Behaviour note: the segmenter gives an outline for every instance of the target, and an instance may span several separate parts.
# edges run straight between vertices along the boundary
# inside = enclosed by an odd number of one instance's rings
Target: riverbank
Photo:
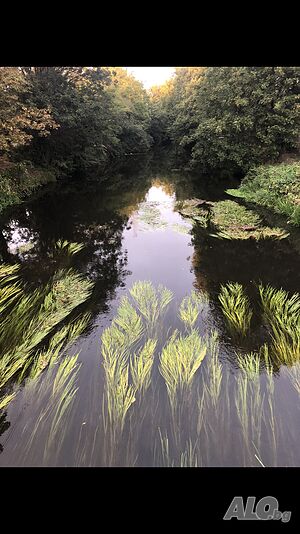
[[[34,166],[29,162],[14,163],[7,160],[0,160],[0,213],[9,206],[18,204],[28,197],[40,187],[50,182],[56,182],[56,177],[54,171],[51,169],[46,169]]]
[[[267,208],[278,214],[284,215],[288,219],[288,223],[295,226],[300,226],[300,161],[290,163],[282,163],[275,165],[264,165],[255,167],[251,169],[242,181],[239,189],[228,189],[226,192],[230,195]]]

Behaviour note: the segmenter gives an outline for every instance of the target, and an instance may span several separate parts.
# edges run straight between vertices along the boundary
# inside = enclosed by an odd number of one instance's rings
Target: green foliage
[[[252,315],[253,313],[250,307],[249,299],[244,293],[242,286],[237,283],[232,283],[228,282],[225,286],[221,286],[221,291],[219,295],[219,299],[221,304],[223,313],[227,321],[229,328],[233,335],[237,334],[244,336],[248,333],[250,326]]]
[[[177,333],[175,332],[163,350],[160,359],[160,371],[165,381],[172,408],[174,409],[176,405],[176,398],[178,393],[185,393],[190,386],[196,372],[199,368],[205,356],[207,347],[205,343],[196,330],[192,330],[190,334],[183,336],[181,335],[177,337]]]
[[[260,372],[260,357],[257,353],[250,352],[249,354],[241,355],[239,354],[237,357],[237,361],[240,367],[247,375],[250,380],[254,380],[259,376]]]
[[[260,284],[259,289],[265,321],[271,327],[272,343],[271,350],[273,357],[279,364],[283,363],[287,365],[292,365],[300,359],[300,296],[297,292],[291,296],[284,289],[277,290],[269,286],[264,287]]]
[[[211,223],[215,229],[215,233],[210,235],[216,237],[226,239],[246,239],[253,238],[257,240],[270,238],[281,239],[285,238],[289,235],[285,231],[280,228],[264,226],[259,216],[253,211],[231,200],[225,200],[214,203],[211,216]]]
[[[10,163],[5,160],[3,161],[0,160],[0,213],[8,206],[20,203],[24,197],[35,191],[39,187],[43,185],[56,180],[55,173],[50,169],[46,169],[39,167],[34,167],[30,162],[14,163]]]
[[[140,351],[139,354],[134,354],[132,358],[130,363],[130,367],[133,385],[135,390],[138,391],[145,392],[149,388],[150,384],[151,376],[151,372],[154,361],[154,353],[156,346],[157,342],[156,340],[148,339],[144,346]]]
[[[223,367],[219,359],[219,350],[220,346],[219,339],[217,331],[213,331],[209,337],[208,336],[207,345],[208,353],[210,357],[208,359],[208,374],[207,381],[205,385],[210,398],[213,404],[215,409],[217,409],[221,390],[223,375],[222,373]]]
[[[0,308],[1,312],[0,329],[0,345],[1,349],[0,368],[0,401],[2,406],[8,402],[4,389],[11,381],[17,379],[20,383],[28,374],[32,378],[37,378],[45,368],[52,365],[56,362],[64,347],[68,347],[81,333],[86,326],[89,319],[88,313],[57,329],[58,325],[70,316],[74,309],[84,302],[90,296],[93,285],[71,269],[58,271],[46,286],[32,291],[24,283],[18,272],[20,266],[1,264],[0,269]],[[73,250],[81,246],[70,243],[69,248]]]
[[[148,132],[150,120],[149,98],[141,83],[121,68],[86,67],[0,67],[0,210],[10,204],[17,202],[36,187],[44,182],[43,169],[51,169],[51,173],[64,176],[77,171],[94,174],[104,170],[113,159],[128,154],[145,152],[151,147],[152,139]]]
[[[191,294],[183,299],[179,309],[179,315],[181,319],[189,329],[193,328],[198,318],[199,314],[202,314],[208,306],[209,302],[208,296],[203,293],[201,294],[195,291],[192,291]]]
[[[207,228],[209,224],[210,220],[211,214],[210,210],[205,208],[201,207],[201,202],[197,199],[188,199],[190,200],[178,201],[176,202],[175,207],[176,211],[178,211],[182,216],[191,220],[203,228]],[[206,208],[213,204],[210,202],[207,203],[202,201],[202,203],[206,204]]]
[[[25,402],[33,404],[33,410],[31,418],[24,429],[22,434],[23,452],[29,454],[38,445],[38,452],[32,459],[32,464],[47,465],[55,465],[56,458],[58,457],[65,439],[70,419],[70,413],[73,406],[78,388],[77,383],[79,371],[81,366],[78,362],[78,354],[71,356],[65,356],[59,364],[48,367],[43,376],[43,380],[36,379],[27,381],[24,387]],[[42,441],[40,438],[41,434],[43,437]]]
[[[8,154],[16,148],[30,143],[33,138],[34,134],[43,137],[49,135],[51,130],[59,127],[53,119],[51,115],[51,110],[49,107],[32,105],[30,101],[30,96],[32,92],[32,86],[29,80],[25,77],[20,68],[14,67],[0,67],[0,152]]]
[[[148,328],[153,329],[158,322],[159,318],[170,302],[172,300],[173,296],[172,292],[160,284],[156,290],[150,281],[139,281],[134,284],[130,290],[130,293],[139,311],[145,320]]]
[[[147,465],[179,466],[228,465],[228,460],[235,465],[278,465],[278,445],[286,444],[287,435],[276,410],[273,347],[265,344],[255,352],[237,354],[238,369],[234,374],[227,360],[219,357],[221,342],[215,329],[201,337],[194,321],[195,296],[189,295],[183,307],[184,312],[191,306],[187,313],[189,332],[169,331],[159,331],[159,320],[155,323],[151,337],[145,323],[145,318],[138,308],[142,290],[149,291],[147,283],[143,282],[137,287],[138,302],[129,294],[122,299],[111,325],[102,332],[101,349],[105,386],[102,409],[98,403],[99,420],[92,409],[90,420],[85,413],[82,425],[94,423],[94,435],[80,428],[78,448],[83,465],[144,465],[145,430],[147,434]],[[53,465],[66,458],[60,452],[65,444],[69,450],[69,432],[73,430],[79,364],[78,355],[61,357],[62,353],[84,328],[87,318],[81,317],[51,333],[50,342],[40,349],[34,349],[34,363],[22,390],[22,405],[32,404],[30,416],[25,425],[20,427],[22,438],[19,458],[15,455],[16,464],[31,461],[33,465]],[[273,317],[283,331],[289,331],[299,318],[299,298],[260,286],[266,319],[269,323]],[[0,267],[0,281],[3,286],[19,283],[18,268],[4,265]],[[299,393],[299,364],[295,364],[285,370],[293,388]],[[4,388],[0,396],[0,409],[5,409],[14,398],[16,390]],[[170,402],[166,404],[165,397],[157,387],[159,370]],[[233,292],[228,285],[229,294],[239,295],[238,302],[245,298],[238,285]],[[237,439],[241,440],[232,455],[232,449]],[[235,433],[228,431],[234,420]],[[89,449],[82,436],[91,442]],[[41,376],[43,360],[47,365]],[[68,461],[76,464],[76,457]],[[153,287],[157,299],[158,289]],[[21,373],[25,377],[24,366]]]
[[[242,181],[241,185],[237,190],[233,189],[226,190],[230,195],[235,196],[268,208],[287,217],[289,222],[296,226],[300,226],[300,164],[297,163],[283,164],[253,167]]]
[[[220,169],[246,171],[253,165],[276,160],[281,152],[296,149],[298,140],[300,115],[299,78],[299,67],[230,67],[188,68],[177,68],[175,77],[169,85],[168,96],[162,100],[163,110],[159,116],[169,115],[168,131],[178,158],[184,163],[199,167],[203,170]]]

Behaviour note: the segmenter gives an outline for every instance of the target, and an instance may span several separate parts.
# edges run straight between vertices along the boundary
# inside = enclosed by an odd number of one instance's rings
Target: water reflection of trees
[[[245,341],[245,348],[252,350],[256,349],[265,339],[266,332],[261,326],[261,311],[257,286],[260,281],[264,285],[269,284],[277,289],[282,288],[293,293],[299,291],[300,281],[299,257],[287,240],[277,241],[270,239],[257,241],[253,239],[243,240],[222,240],[208,236],[205,230],[200,229],[193,232],[193,239],[194,253],[192,262],[196,280],[195,285],[201,290],[205,289],[208,293],[213,307],[216,322],[221,326],[224,322],[218,299],[221,284],[225,284],[229,281],[237,282],[243,285],[247,294],[250,298],[254,313],[251,335]]]
[[[80,242],[85,245],[81,253],[71,261],[73,265],[96,283],[92,301],[93,311],[106,308],[106,301],[112,297],[115,289],[123,283],[127,262],[126,251],[122,249],[122,235],[127,223],[130,212],[122,211],[122,208],[136,208],[143,199],[149,185],[149,178],[142,173],[143,167],[137,168],[135,174],[129,164],[129,171],[125,168],[104,183],[87,183],[83,189],[81,184],[75,182],[72,186],[58,187],[35,200],[16,206],[2,221],[0,237],[0,257],[2,261],[13,263],[17,261],[22,264],[23,276],[35,286],[46,281],[59,267],[68,267],[55,252],[55,244],[59,239]]]

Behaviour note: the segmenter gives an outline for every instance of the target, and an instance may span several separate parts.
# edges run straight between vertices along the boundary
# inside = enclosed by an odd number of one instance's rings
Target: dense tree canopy
[[[48,135],[51,129],[57,128],[57,124],[53,119],[50,109],[47,105],[41,107],[34,105],[30,102],[31,89],[31,85],[20,69],[19,68],[0,68],[0,151],[6,154],[10,154],[14,149],[27,144],[32,140],[34,133],[44,137]]]
[[[178,164],[207,171],[223,169],[245,172],[254,165],[276,160],[281,153],[295,148],[299,139],[300,109],[299,83],[300,71],[298,67],[182,67],[176,69],[175,76],[164,85],[146,91],[140,83],[122,67],[0,67],[0,157],[16,162],[28,161],[39,167],[54,169],[57,175],[69,174],[75,171],[100,171],[114,159],[129,155],[143,153],[154,147],[173,151]]]
[[[129,152],[134,153],[143,152],[149,148],[152,140],[147,130],[150,121],[148,96],[141,84],[121,68],[83,67],[27,67],[23,68],[0,68],[0,107],[1,113],[0,136],[0,150],[9,157],[16,160],[28,159],[38,165],[54,167],[59,172],[70,172],[80,169],[100,168],[114,157],[123,155]]]
[[[175,77],[165,88],[168,94],[161,99],[161,108],[155,107],[155,121],[167,122],[167,130],[176,152],[178,158],[192,166],[198,166],[205,170],[229,168],[245,171],[254,164],[275,161],[282,152],[292,150],[296,147],[299,137],[300,115],[300,95],[299,91],[300,71],[299,67],[213,67],[205,68],[177,68]]]

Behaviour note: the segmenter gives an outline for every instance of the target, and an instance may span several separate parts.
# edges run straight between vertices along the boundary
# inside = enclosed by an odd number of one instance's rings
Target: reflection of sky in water
[[[7,244],[8,252],[12,254],[24,253],[28,251],[33,248],[38,237],[37,235],[33,235],[29,228],[19,226],[17,221],[12,220],[10,223],[10,231],[3,231],[3,234],[7,240]]]
[[[175,191],[172,195],[168,194],[164,191],[162,186],[152,186],[146,195],[145,200],[147,202],[151,202],[156,201],[160,203],[167,203],[173,205],[175,201],[176,196],[175,195]]]
[[[175,192],[167,190],[161,185],[152,185],[145,196],[145,201],[140,204],[139,208],[132,216],[123,234],[123,248],[128,252],[128,261],[127,268],[131,271],[130,284],[139,279],[145,280],[149,279],[155,284],[163,283],[180,297],[186,294],[193,288],[194,276],[191,266],[191,257],[193,253],[191,246],[191,236],[187,233],[180,232],[173,225],[190,228],[192,225],[187,225],[179,213],[174,210],[176,198]],[[154,224],[150,221],[153,213]],[[149,223],[145,215],[150,217]]]
[[[139,209],[132,214],[129,220],[129,224],[131,224],[134,232],[135,237],[137,237],[139,231],[150,231],[157,230],[164,231],[167,229],[171,229],[176,232],[187,233],[191,229],[191,225],[186,222],[174,209],[176,198],[175,192],[171,191],[165,192],[163,185],[153,185],[148,191],[143,202],[139,204]]]

